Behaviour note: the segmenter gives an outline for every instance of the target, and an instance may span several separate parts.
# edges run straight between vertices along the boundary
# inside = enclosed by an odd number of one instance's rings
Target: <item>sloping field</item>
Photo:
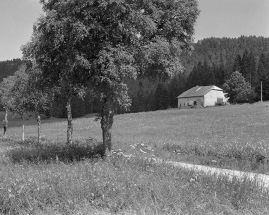
[[[151,145],[155,144],[158,146],[165,144],[171,144],[188,145],[192,144],[209,147],[217,148],[221,151],[231,147],[236,147],[240,149],[242,147],[250,146],[263,152],[268,155],[269,151],[269,103],[265,102],[263,103],[249,104],[207,108],[203,109],[174,109],[162,111],[118,115],[114,117],[113,132],[113,141],[117,146],[121,145],[142,143]],[[101,141],[101,133],[100,122],[95,122],[93,117],[74,119],[74,138],[88,137],[92,137]],[[42,134],[48,138],[56,138],[65,140],[66,136],[66,123],[62,118],[59,123],[55,119],[43,120]],[[20,138],[21,128],[12,126],[19,126],[20,122],[16,120],[16,124],[9,123],[10,127],[8,131],[8,136],[12,138]],[[26,136],[32,136],[36,135],[36,127],[33,123],[25,122],[32,125],[26,126]]]
[[[241,180],[235,177],[230,178],[222,176],[216,177],[199,174],[191,170],[179,168],[135,158],[127,159],[114,153],[110,160],[94,159],[86,159],[76,160],[73,156],[74,151],[83,156],[88,154],[89,146],[76,146],[69,148],[48,147],[23,143],[13,140],[20,138],[21,133],[20,120],[10,120],[7,139],[1,139],[0,168],[0,213],[7,214],[269,214],[269,196],[267,191],[263,192],[254,182],[246,179]],[[268,136],[268,103],[250,105],[240,105],[199,109],[181,110],[177,109],[145,113],[127,114],[115,116],[113,131],[113,140],[115,149],[129,154],[138,152],[145,156],[153,155],[165,158],[166,154],[173,154],[175,158],[186,159],[190,162],[197,163],[197,157],[216,159],[214,155],[232,151],[243,150],[248,147],[267,156],[268,152],[267,140]],[[101,141],[101,133],[100,122],[95,122],[93,115],[83,118],[74,120],[74,139],[83,139],[91,137]],[[43,120],[42,135],[57,145],[66,140],[66,121],[53,119]],[[26,138],[36,135],[37,130],[34,119],[28,119],[26,123]],[[185,154],[172,152],[180,149],[185,150]],[[17,150],[11,150],[13,146],[18,146]],[[205,151],[214,153],[210,157]]]
[[[175,109],[151,112],[119,115],[114,117],[113,134],[112,138],[115,148],[127,149],[130,145],[142,143],[148,146],[161,147],[166,144],[185,146],[197,146],[218,151],[219,152],[235,149],[241,150],[246,147],[250,147],[260,152],[264,155],[269,156],[269,103],[265,102],[263,103],[249,104],[207,108],[203,109]],[[86,118],[74,119],[74,138],[78,138],[91,137],[101,141],[101,133],[100,122],[95,122],[93,116]],[[65,141],[66,137],[66,122],[62,120],[58,122],[53,119],[42,121],[51,123],[42,124],[42,135],[48,138]],[[9,138],[20,138],[21,127],[14,127],[10,121],[10,127],[8,131]],[[26,137],[35,136],[37,128],[33,123],[27,123],[32,125],[26,126]],[[18,121],[15,126],[19,126]]]

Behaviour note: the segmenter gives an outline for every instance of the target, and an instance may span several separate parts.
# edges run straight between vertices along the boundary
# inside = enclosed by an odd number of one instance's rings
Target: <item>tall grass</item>
[[[0,184],[0,212],[6,214],[89,214],[89,210],[93,213],[120,214],[238,214],[256,214],[269,213],[269,198],[268,193],[264,193],[252,182],[246,181],[240,182],[235,179],[231,181],[223,177],[217,178],[200,175],[196,176],[194,172],[183,170],[162,164],[157,165],[148,161],[137,159],[127,159],[120,156],[114,156],[108,161],[99,159],[70,163],[57,162],[33,164],[24,162],[17,164],[10,163],[1,167]]]
[[[248,146],[239,150],[236,147],[227,149],[227,151],[218,152],[217,150],[213,150],[209,148],[203,147],[197,145],[191,146],[184,146],[173,144],[167,144],[163,146],[163,150],[171,153],[176,155],[174,156],[170,156],[170,159],[177,159],[177,157],[188,156],[189,161],[193,162],[197,161],[201,164],[209,166],[216,166],[224,168],[229,168],[242,170],[256,172],[268,173],[269,167],[268,157],[266,157],[258,151],[253,148]],[[158,153],[162,155],[162,152]]]
[[[65,147],[66,131],[66,122],[53,122],[42,125],[43,138],[39,146],[30,136],[36,135],[36,127],[29,122],[26,128],[26,136],[28,140],[24,142],[17,141],[20,137],[21,128],[15,126],[8,129],[8,139],[1,139],[0,156],[0,214],[132,214],[269,214],[269,192],[264,192],[253,183],[247,180],[241,182],[235,178],[231,181],[224,177],[214,177],[203,175],[198,175],[194,172],[180,169],[163,164],[157,164],[137,158],[126,159],[117,154],[108,160],[104,160],[97,156],[100,152],[101,131],[99,122],[94,122],[92,118],[83,118],[74,120],[74,129],[75,145]],[[221,160],[225,158],[233,164],[241,159],[243,163],[251,162],[251,157],[244,150],[251,149],[265,157],[269,156],[268,139],[269,116],[267,112],[267,103],[262,104],[235,106],[189,110],[171,110],[146,113],[128,114],[116,116],[113,128],[113,140],[114,148],[125,153],[139,153],[145,156],[154,155],[163,156],[167,153],[171,153],[180,158],[186,155],[191,159],[198,157],[217,159]],[[90,136],[97,140],[86,140]]]

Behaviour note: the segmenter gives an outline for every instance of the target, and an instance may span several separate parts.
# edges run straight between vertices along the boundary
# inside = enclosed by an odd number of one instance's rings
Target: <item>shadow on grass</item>
[[[11,161],[11,162],[16,163],[26,162],[38,164],[36,163],[44,163],[60,162],[69,163],[71,162],[94,158],[103,157],[103,150],[102,143],[97,141],[93,139],[75,140],[72,145],[67,145],[63,143],[53,143],[43,139],[38,145],[36,138],[32,138],[22,141],[16,142],[20,147],[10,150],[7,154]]]

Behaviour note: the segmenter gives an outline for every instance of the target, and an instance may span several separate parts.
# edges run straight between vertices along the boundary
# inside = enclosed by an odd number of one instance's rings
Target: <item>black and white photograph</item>
[[[0,215],[269,215],[269,0],[0,0],[0,119],[2,126],[0,136]]]

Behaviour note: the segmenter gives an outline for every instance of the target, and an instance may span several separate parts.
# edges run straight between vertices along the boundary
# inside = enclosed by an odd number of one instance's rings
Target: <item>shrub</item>
[[[36,138],[31,138],[24,141],[17,142],[22,146],[12,150],[8,153],[8,157],[10,158],[13,163],[28,162],[35,163],[46,162],[48,163],[57,161],[66,162],[80,161],[80,160],[97,157],[99,156],[103,156],[102,143],[98,143],[98,142],[91,139],[87,139],[83,141],[82,140],[78,141],[75,140],[72,145],[68,146],[62,143],[52,143],[44,140],[38,145]]]

